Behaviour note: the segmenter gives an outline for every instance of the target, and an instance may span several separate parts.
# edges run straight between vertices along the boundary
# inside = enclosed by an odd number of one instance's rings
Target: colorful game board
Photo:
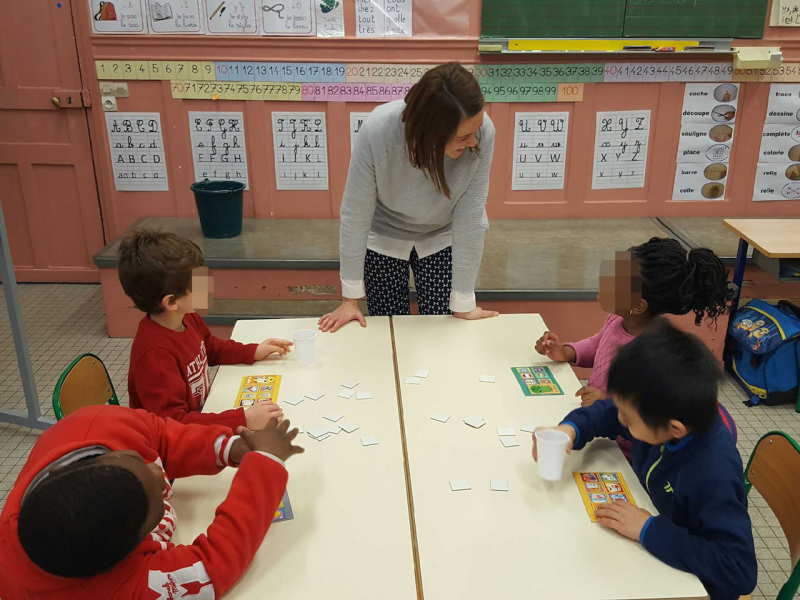
[[[277,403],[281,380],[281,375],[262,375],[258,376],[248,376],[243,378],[237,396],[234,407],[244,407],[251,406],[259,402],[271,401]]]
[[[556,395],[563,395],[563,391],[560,387],[549,368],[545,366],[532,366],[528,367],[519,367],[511,368],[523,392],[527,396]]]
[[[285,491],[284,495],[273,520],[273,524],[274,523],[282,521],[291,520],[294,518],[292,509],[288,494],[288,491]]]
[[[574,472],[573,475],[579,490],[588,514],[592,522],[597,522],[595,511],[597,505],[611,502],[615,500],[621,500],[636,506],[635,502],[628,486],[622,474],[617,472]]]

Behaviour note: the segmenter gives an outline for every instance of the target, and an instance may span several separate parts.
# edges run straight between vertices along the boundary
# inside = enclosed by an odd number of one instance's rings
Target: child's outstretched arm
[[[598,437],[613,439],[620,437],[632,440],[629,430],[619,422],[617,408],[610,399],[603,399],[595,402],[590,406],[579,408],[569,413],[560,424],[563,425],[570,425],[576,430],[576,438],[573,445],[573,449],[580,450],[589,442]]]
[[[693,534],[685,527],[678,526],[665,516],[651,517],[642,528],[639,539],[645,549],[664,562],[678,569],[696,574],[712,597],[737,597],[751,593],[756,584],[757,564],[754,552],[751,524],[746,508],[741,472],[711,473],[702,484],[702,489],[691,489],[688,497],[682,499],[687,503]]]
[[[252,364],[256,360],[255,355],[258,348],[258,344],[244,344],[231,340],[223,340],[213,335],[207,325],[199,315],[192,315],[196,320],[197,326],[201,331],[208,356],[209,366],[240,364]]]
[[[139,584],[141,597],[153,592],[161,593],[170,586],[180,585],[196,589],[210,585],[214,592],[207,597],[221,598],[236,582],[250,565],[268,530],[284,493],[288,477],[283,461],[304,450],[291,444],[298,430],[288,431],[289,421],[284,421],[280,426],[273,421],[268,428],[260,432],[242,431],[242,438],[247,447],[226,499],[218,508],[214,520],[205,534],[201,535],[190,545],[181,545],[154,553],[143,566]]]

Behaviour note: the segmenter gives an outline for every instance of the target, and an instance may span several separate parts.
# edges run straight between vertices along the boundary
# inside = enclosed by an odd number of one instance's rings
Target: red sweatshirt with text
[[[162,326],[145,316],[140,323],[131,350],[128,385],[131,408],[143,408],[163,418],[170,418],[183,423],[217,424],[229,427],[235,431],[237,426],[246,426],[244,409],[240,408],[228,410],[221,413],[201,413],[210,385],[208,366],[235,364],[253,364],[257,344],[244,345],[232,340],[222,340],[212,335],[208,327],[199,315],[190,312],[183,317],[185,331],[177,332]]]
[[[0,517],[0,595],[3,600],[76,600],[80,599],[161,600],[180,598],[187,600],[213,600],[221,598],[245,572],[266,535],[286,488],[288,474],[282,463],[273,457],[255,451],[245,454],[226,499],[218,508],[206,534],[198,536],[191,545],[175,545],[170,542],[177,520],[170,503],[171,491],[169,485],[164,495],[165,515],[161,523],[132,553],[109,572],[88,578],[72,579],[48,574],[29,560],[18,538],[17,527],[20,509],[26,489],[38,482],[51,467],[68,464],[83,457],[116,450],[133,449],[148,463],[158,463],[168,479],[217,473],[229,464],[228,457],[235,436],[224,426],[186,425],[142,411],[116,406],[105,405],[81,408],[43,433],[35,445],[8,498]]]

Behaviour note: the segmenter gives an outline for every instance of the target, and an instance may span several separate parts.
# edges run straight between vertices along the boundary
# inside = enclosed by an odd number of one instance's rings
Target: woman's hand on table
[[[639,542],[641,531],[644,526],[652,515],[646,510],[632,505],[627,502],[621,500],[617,500],[609,504],[601,504],[597,505],[595,513],[597,517],[597,521],[602,527],[614,530],[624,536]]]
[[[331,313],[325,314],[318,322],[319,327],[322,332],[335,332],[343,326],[348,323],[355,320],[359,321],[362,327],[366,327],[366,321],[358,305],[358,301],[351,299],[344,299],[341,305],[336,310]]]
[[[567,434],[570,440],[566,447],[566,452],[567,454],[571,453],[572,447],[576,438],[576,431],[574,427],[565,424],[552,427],[547,427],[537,428],[536,431],[547,429],[561,431]],[[532,456],[534,461],[538,461],[537,442],[535,431],[532,435],[533,444],[532,451]]]
[[[485,310],[480,307],[476,307],[476,308],[469,312],[454,312],[453,315],[457,318],[468,320],[475,320],[495,317],[499,316],[499,312],[495,311],[491,311]]]

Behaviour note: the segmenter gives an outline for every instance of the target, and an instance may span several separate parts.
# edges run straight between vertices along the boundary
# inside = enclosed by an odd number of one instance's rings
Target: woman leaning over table
[[[482,256],[488,221],[485,211],[496,130],[485,111],[484,99],[476,79],[457,63],[447,63],[428,71],[404,99],[379,106],[363,123],[353,149],[341,210],[340,255],[343,304],[319,320],[320,330],[333,332],[354,319],[367,326],[357,302],[366,295],[369,313],[374,316],[410,315],[409,270],[413,271],[420,314],[451,314],[464,320],[498,316],[475,305],[475,283]]]

